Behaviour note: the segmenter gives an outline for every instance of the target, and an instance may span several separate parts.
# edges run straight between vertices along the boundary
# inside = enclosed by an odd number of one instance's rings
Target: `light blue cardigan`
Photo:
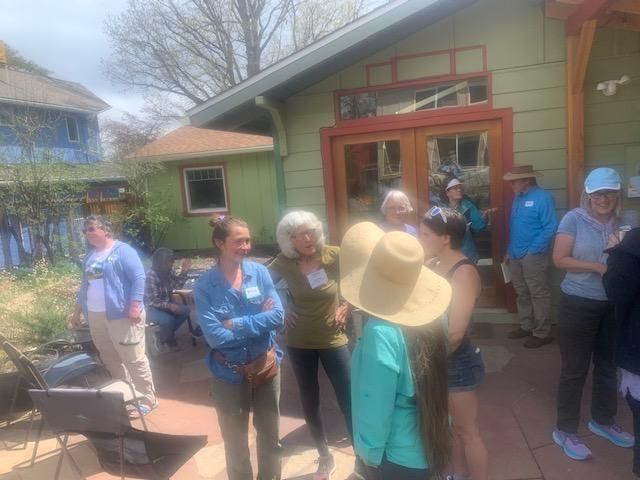
[[[143,299],[145,282],[145,274],[143,265],[136,251],[126,243],[115,241],[113,248],[105,260],[103,270],[104,290],[107,320],[114,320],[128,317],[131,301],[138,301],[142,303]],[[88,319],[87,297],[88,281],[86,277],[86,263],[92,254],[91,250],[85,258],[82,269],[82,280],[77,302],[82,308],[84,316]]]

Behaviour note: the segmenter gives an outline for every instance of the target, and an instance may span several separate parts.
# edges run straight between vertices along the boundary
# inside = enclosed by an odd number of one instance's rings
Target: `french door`
[[[480,255],[478,266],[483,281],[483,291],[478,306],[494,307],[505,306],[505,290],[500,271],[500,263],[505,251],[505,236],[503,191],[504,187],[501,128],[500,121],[482,121],[470,123],[392,130],[334,137],[332,141],[332,153],[335,188],[335,201],[338,239],[355,222],[366,220],[378,222],[380,218],[379,208],[385,193],[392,189],[400,189],[408,195],[415,209],[410,221],[416,223],[429,206],[444,201],[441,195],[444,180],[450,176],[455,176],[464,182],[465,194],[481,211],[497,209],[496,213],[488,216],[487,228],[472,233]]]

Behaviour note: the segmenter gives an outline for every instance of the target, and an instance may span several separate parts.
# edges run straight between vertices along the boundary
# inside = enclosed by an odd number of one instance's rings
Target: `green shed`
[[[145,146],[136,153],[136,158],[162,163],[164,168],[148,179],[148,187],[153,199],[168,204],[170,216],[175,220],[159,241],[159,245],[176,250],[202,249],[211,247],[211,229],[208,224],[208,218],[214,214],[239,216],[250,223],[254,244],[275,244],[275,228],[278,217],[277,197],[272,137],[198,128],[190,126],[182,126]]]

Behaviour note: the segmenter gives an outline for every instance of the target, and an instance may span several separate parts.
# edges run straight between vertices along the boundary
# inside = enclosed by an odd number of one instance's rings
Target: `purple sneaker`
[[[581,440],[576,434],[571,434],[558,430],[554,430],[552,436],[555,443],[563,448],[565,454],[570,458],[576,460],[587,460],[592,458],[592,452]]]
[[[592,420],[588,423],[588,427],[591,432],[604,438],[616,445],[623,448],[632,448],[635,442],[634,436],[623,430],[620,426],[615,423],[609,426],[602,425]]]

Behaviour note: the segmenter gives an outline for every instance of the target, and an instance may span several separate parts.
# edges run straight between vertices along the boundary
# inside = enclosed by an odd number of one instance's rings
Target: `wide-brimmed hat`
[[[510,171],[503,175],[503,179],[507,181],[530,178],[541,177],[544,175],[539,172],[535,171],[531,165],[513,165]]]
[[[372,222],[363,222],[355,225],[347,231],[342,241],[340,255],[340,287],[342,296],[351,304],[378,318],[403,326],[414,327],[430,323],[445,313],[451,300],[452,290],[447,281],[424,266],[424,251],[416,238],[404,232],[393,231],[386,233]]]

